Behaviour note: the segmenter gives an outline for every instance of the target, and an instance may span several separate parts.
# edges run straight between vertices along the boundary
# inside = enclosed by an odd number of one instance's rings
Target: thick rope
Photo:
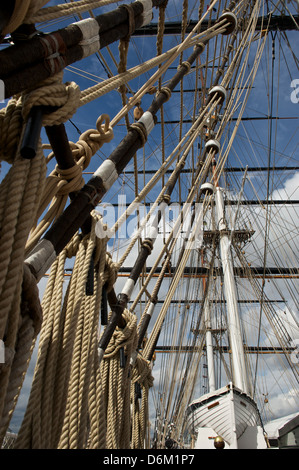
[[[45,8],[39,11],[31,17],[28,21],[28,23],[44,22],[52,20],[64,16],[68,16],[80,13],[110,4],[117,3],[118,0],[101,0],[99,3],[99,0],[77,0],[76,2],[57,5],[50,7]]]
[[[0,189],[0,219],[1,223],[0,238],[1,247],[0,260],[0,337],[10,355],[21,354],[20,349],[24,352],[24,359],[28,357],[28,353],[24,351],[24,346],[20,344],[21,338],[21,328],[23,329],[24,321],[21,302],[25,245],[39,204],[40,195],[43,189],[46,171],[45,159],[39,142],[36,157],[32,160],[26,160],[21,157],[17,149],[15,157],[13,154],[7,155],[7,150],[0,148],[0,153],[13,164],[1,184]],[[0,438],[2,441],[5,427],[8,423],[8,403],[11,403],[12,395],[17,396],[19,392],[19,387],[23,380],[23,373],[28,365],[23,363],[24,369],[18,368],[19,383],[12,369],[15,365],[9,362],[0,371],[0,424],[1,434]],[[9,107],[15,107],[16,115],[12,115],[11,122],[15,122],[21,136],[20,126],[22,122],[20,114],[20,100],[13,100]],[[36,329],[33,322],[32,336],[28,339],[28,351],[36,334]],[[12,151],[18,147],[17,138],[10,146]],[[6,123],[6,117],[1,121]]]
[[[8,356],[5,365],[0,371],[0,439],[3,439],[19,394],[31,353],[31,347],[39,331],[41,322],[36,315],[32,315],[33,304],[27,301],[34,295],[36,288],[36,282],[24,266],[25,252],[25,247],[29,234],[37,219],[41,196],[43,193],[46,175],[46,161],[43,154],[41,142],[39,139],[35,159],[23,159],[20,154],[20,148],[28,115],[32,107],[42,104],[52,104],[61,107],[52,114],[46,115],[43,124],[49,124],[60,123],[69,118],[76,108],[79,99],[80,89],[73,83],[64,85],[61,83],[62,73],[51,79],[40,84],[37,90],[27,90],[21,95],[10,100],[6,108],[0,111],[0,158],[12,165],[0,186],[0,220],[1,224],[0,237],[1,246],[0,263],[0,338],[4,343]],[[51,94],[57,92],[54,102],[50,102]],[[28,295],[28,285],[32,294]]]
[[[43,81],[35,88],[27,91],[23,102],[23,114],[25,121],[32,107],[37,106],[47,106],[57,108],[56,110],[51,110],[50,113],[45,113],[43,117],[43,125],[48,126],[57,125],[65,122],[73,116],[79,106],[80,94],[79,86],[74,82],[70,82],[62,83],[63,71]]]
[[[151,373],[150,362],[146,360],[140,355],[138,355],[133,369],[132,378],[131,394],[132,414],[132,428],[131,449],[141,449],[145,447],[145,439],[148,426],[149,416],[148,402],[149,388],[153,386],[154,379]],[[141,405],[136,395],[135,383],[141,387]]]
[[[101,364],[102,390],[102,398],[103,404],[106,414],[106,442],[101,442],[101,449],[105,446],[109,449],[126,449],[130,448],[130,435],[131,429],[130,406],[130,390],[131,378],[128,373],[130,366],[130,358],[133,351],[136,350],[138,338],[137,336],[136,317],[127,310],[124,310],[123,317],[127,323],[125,329],[116,328],[108,346]],[[120,355],[122,347],[126,359],[125,366],[121,367]]]
[[[28,22],[29,18],[32,16],[46,4],[50,0],[15,0],[15,6],[11,17],[8,23],[3,30],[1,36],[4,37],[8,34],[16,30],[19,26],[25,22]]]
[[[17,401],[16,390],[21,387],[22,382],[25,376],[24,371],[26,371],[31,356],[32,348],[32,343],[40,329],[42,318],[42,310],[40,304],[38,291],[35,278],[25,264],[24,269],[22,291],[20,324],[18,330],[17,341],[14,349],[6,347],[6,357],[10,359],[0,366],[4,369],[4,372],[10,370],[9,381],[6,394],[6,403],[2,414],[3,418],[1,425],[1,435],[5,433],[9,424],[10,419],[14,411]]]
[[[43,301],[44,318],[41,333],[38,356],[30,397],[24,419],[16,443],[16,448],[98,448],[105,443],[105,415],[101,399],[101,380],[98,357],[98,330],[102,288],[105,283],[110,289],[115,282],[117,273],[111,258],[106,252],[106,240],[95,237],[95,225],[100,221],[94,213],[91,232],[83,238],[77,233],[53,264]],[[72,276],[63,301],[63,283],[66,258],[76,255]],[[86,295],[86,284],[92,259],[94,264],[94,291],[92,295]]]

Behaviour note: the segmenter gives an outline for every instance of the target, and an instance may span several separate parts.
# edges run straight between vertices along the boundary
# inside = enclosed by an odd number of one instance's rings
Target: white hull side
[[[195,448],[207,448],[214,447],[214,438],[219,435],[224,439],[226,448],[267,448],[266,441],[264,437],[259,415],[255,402],[247,395],[236,388],[231,383],[229,385],[204,396],[199,399],[192,402],[187,409],[188,421],[188,426],[191,433],[197,436]]]

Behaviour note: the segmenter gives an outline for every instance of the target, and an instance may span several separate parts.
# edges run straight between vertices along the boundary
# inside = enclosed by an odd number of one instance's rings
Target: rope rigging
[[[183,442],[186,425],[185,410],[196,393],[200,367],[207,351],[206,334],[210,330],[213,345],[230,381],[232,376],[229,361],[224,355],[223,330],[229,330],[226,299],[223,295],[221,257],[216,248],[221,232],[215,220],[214,187],[221,181],[258,70],[268,34],[257,37],[256,30],[262,1],[211,2],[206,10],[204,1],[198,2],[198,21],[187,34],[188,21],[194,13],[187,0],[183,2],[181,36],[174,48],[165,43],[164,29],[169,5],[165,0],[139,0],[77,22],[51,33],[39,33],[34,24],[95,9],[99,2],[85,0],[44,8],[45,0],[17,1],[1,31],[2,40],[9,33],[13,45],[0,50],[0,75],[5,87],[7,106],[0,111],[0,155],[10,168],[0,185],[1,254],[0,297],[0,338],[5,348],[5,364],[0,364],[0,441],[3,442],[15,408],[34,347],[38,340],[38,355],[28,404],[14,448],[139,449],[149,445],[150,390],[155,388],[153,370],[159,338],[177,347],[169,366],[164,358],[164,375],[160,385],[155,446],[164,448],[167,440],[172,439],[179,445]],[[298,380],[298,369],[290,357],[291,337],[264,290],[255,278],[241,249],[251,240],[245,221],[239,215],[241,192],[237,207],[225,205],[226,228],[238,265],[235,272],[244,271],[293,373],[292,379]],[[90,88],[81,91],[77,83],[63,80],[64,68],[114,44],[118,45],[119,61],[113,57],[116,74]],[[68,140],[67,123],[80,108],[112,91],[118,89],[122,107],[112,119],[107,113],[100,114],[94,128],[83,132],[76,143]],[[155,57],[131,68],[128,59],[133,33],[151,22],[153,6],[160,10]],[[112,188],[116,191],[121,176],[128,179],[131,170],[133,201],[110,227],[96,209]],[[147,196],[154,201],[143,220],[137,211],[137,229],[129,240],[121,246],[119,257],[109,252],[110,240],[117,236],[136,208]],[[113,148],[86,183],[84,176],[99,149],[112,143]],[[117,281],[126,260],[136,254],[128,278],[121,289]],[[179,116],[179,126],[167,135],[167,115],[172,105]],[[158,112],[160,116],[159,130],[162,141],[148,158],[145,152],[155,139]],[[192,77],[197,82],[189,104],[184,98],[185,83]],[[171,222],[165,218],[175,194],[179,200],[179,210]],[[212,299],[217,299],[221,317],[206,317],[205,309],[210,307]],[[39,300],[38,283],[49,269],[50,273],[43,299]],[[128,83],[158,68],[139,88]],[[127,130],[119,143],[114,143],[122,119]],[[160,165],[147,182],[145,176],[155,158]],[[143,153],[143,184],[139,180],[140,149]],[[199,308],[187,305],[177,299],[201,301]],[[254,42],[254,63],[250,66],[250,46]],[[67,288],[64,284],[66,270],[72,271]],[[41,144],[42,128],[50,145]],[[185,116],[191,117],[191,126],[185,127]],[[100,6],[112,4],[115,0],[104,0]],[[247,367],[253,376],[253,366],[248,359]],[[188,230],[183,229],[190,214]],[[157,305],[162,297],[163,302],[158,312]],[[48,170],[56,159],[54,171]],[[259,336],[265,332],[260,323]],[[185,164],[191,173],[183,173]],[[190,277],[184,285],[186,271]],[[265,284],[266,265],[262,275]],[[249,342],[244,332],[243,342]]]

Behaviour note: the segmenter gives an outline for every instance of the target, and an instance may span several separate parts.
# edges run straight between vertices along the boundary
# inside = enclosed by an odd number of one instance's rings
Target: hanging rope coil
[[[59,73],[45,80],[32,90],[27,90],[23,102],[23,117],[26,120],[32,107],[37,106],[47,106],[51,108],[59,108],[48,113],[45,113],[43,117],[43,125],[48,126],[57,125],[65,122],[73,116],[79,106],[80,94],[79,86],[74,82],[70,82],[62,83],[63,72],[59,72]]]
[[[0,266],[0,337],[4,344],[7,351],[15,351],[13,362],[7,363],[5,368],[0,371],[0,442],[3,438],[18,396],[30,353],[30,349],[39,328],[33,319],[28,317],[29,312],[33,311],[28,288],[29,273],[24,266],[25,245],[39,206],[40,196],[43,190],[46,173],[46,166],[40,142],[38,142],[37,155],[33,160],[23,159],[20,154],[20,143],[25,129],[22,113],[24,95],[12,99],[0,114],[0,158],[12,165],[0,185],[0,237],[1,245]],[[30,289],[35,288],[32,284]]]
[[[64,122],[76,111],[80,96],[80,89],[74,82],[62,84],[62,73],[39,84],[36,90],[29,89],[20,95],[12,98],[5,109],[0,111],[0,158],[12,165],[0,186],[0,215],[1,225],[0,238],[3,250],[1,254],[0,289],[0,338],[4,343],[8,361],[0,371],[1,394],[0,399],[0,441],[3,439],[18,397],[31,354],[31,349],[40,328],[42,315],[36,285],[36,281],[24,263],[26,252],[25,247],[30,233],[40,215],[40,204],[44,208],[41,196],[44,192],[46,176],[46,163],[39,138],[35,157],[31,159],[23,158],[20,151],[27,119],[32,108],[36,106],[50,106],[54,112],[45,115],[43,123],[49,125]],[[37,233],[35,239],[37,241],[41,233]],[[60,195],[66,201],[66,195]]]
[[[23,120],[22,115],[22,101],[21,97],[13,97],[8,103],[6,107],[0,110],[0,159],[5,161],[10,164],[12,164],[16,156],[22,125]]]
[[[154,380],[151,372],[150,361],[148,361],[139,354],[138,354],[132,373],[131,397],[132,411],[132,431],[131,448],[136,449],[144,448],[145,437],[148,424],[148,401],[149,389],[153,386]],[[135,383],[141,387],[141,405],[139,405],[138,397],[136,395]]]
[[[126,322],[126,326],[124,329],[116,328],[115,333],[112,337],[106,350],[104,355],[104,359],[108,359],[114,357],[120,348],[125,348],[125,355],[129,352],[136,341],[135,334],[136,321],[136,317],[129,312],[126,308],[123,313],[123,317]]]
[[[104,355],[101,365],[102,389],[102,397],[104,408],[106,411],[106,422],[107,426],[106,435],[106,448],[113,449],[117,449],[130,448],[130,388],[131,378],[128,374],[130,363],[129,359],[132,353],[136,349],[138,340],[137,331],[136,317],[125,309],[123,313],[123,317],[127,323],[125,329],[116,328]],[[124,368],[121,366],[119,350],[123,349],[126,359]]]
[[[106,439],[99,425],[104,419],[99,413],[101,406],[98,399],[101,387],[97,353],[97,340],[102,288],[106,277],[114,270],[110,263],[105,275],[106,257],[106,240],[95,237],[95,226],[100,217],[92,212],[92,226],[90,234],[83,236],[77,233],[53,264],[43,301],[44,318],[41,333],[38,357],[32,388],[26,412],[16,443],[16,448],[85,448],[88,444],[97,447],[100,440]],[[63,300],[63,283],[66,258],[76,256],[71,279]],[[93,295],[86,295],[85,288],[92,258],[94,262],[93,280],[94,286]],[[95,401],[99,407],[94,407]]]

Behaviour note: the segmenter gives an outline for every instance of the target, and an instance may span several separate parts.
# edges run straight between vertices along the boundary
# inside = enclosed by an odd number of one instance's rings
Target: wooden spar
[[[166,100],[169,98],[169,94],[162,90],[154,100],[150,108],[152,112],[146,111],[137,123],[132,124],[128,133],[112,153],[109,158],[105,160],[85,186],[79,191],[74,199],[45,235],[39,242],[26,261],[39,281],[55,259],[76,232],[82,226],[92,210],[93,210],[124,169],[133,156],[144,144],[147,136],[154,126],[156,117],[155,114]],[[182,65],[167,88],[171,92],[173,87],[178,83],[188,70],[187,66]],[[201,41],[188,59],[188,63],[192,63],[203,50],[208,39]]]
[[[245,350],[246,354],[290,354],[297,349],[290,347],[285,348],[281,347],[264,347],[250,346],[244,345]],[[201,352],[202,350],[206,350],[206,347],[195,346],[195,347],[187,345],[179,346],[157,345],[154,353],[172,353],[183,352],[181,353],[188,352]],[[215,346],[213,350],[223,353],[227,353],[231,354],[231,350],[229,346]]]
[[[255,30],[258,32],[267,24],[268,31],[284,31],[297,30],[296,25],[292,18],[288,16],[284,15],[279,16],[271,15],[270,19],[268,15],[266,16],[262,16],[257,19]],[[158,23],[150,23],[140,30],[136,29],[132,36],[156,36],[158,29]],[[170,22],[170,21],[165,24],[163,35],[177,35],[181,34],[181,22]],[[204,20],[201,24],[201,31],[204,31],[216,22],[213,18],[208,20]],[[186,34],[190,33],[196,24],[196,20],[189,20],[185,30]],[[299,15],[293,15],[294,20],[298,23],[299,21]]]
[[[283,267],[273,268],[269,267],[265,276],[265,279],[298,279],[299,277],[298,268],[294,267],[287,268]],[[234,275],[241,278],[248,278],[248,272],[250,272],[250,277],[258,279],[263,277],[263,267],[255,267],[249,266],[245,268],[234,268]],[[191,277],[195,279],[206,278],[209,276],[209,269],[199,267],[195,268],[185,267],[182,277],[189,278]],[[128,267],[119,269],[118,277],[129,277],[129,274],[132,268]],[[171,267],[169,272],[165,272],[164,277],[172,278],[175,272],[173,267]],[[157,269],[150,277],[159,277],[162,271],[162,267]],[[221,268],[216,270],[212,273],[214,277],[221,276],[222,274]],[[142,275],[145,279],[149,271],[146,267],[147,273]],[[68,273],[64,273],[65,278],[72,275]],[[44,274],[44,276],[48,276],[48,274]]]
[[[226,167],[221,171],[224,173],[231,173],[244,172],[246,168],[244,167]],[[284,166],[277,167],[271,167],[272,170],[279,171],[299,171],[299,166],[292,166],[288,167]],[[268,171],[268,167],[248,167],[248,172],[261,172]],[[158,171],[154,169],[147,170],[138,170],[137,173],[144,175],[150,175],[154,174]],[[181,174],[192,174],[193,169],[189,168],[185,168],[181,170]],[[125,175],[130,175],[135,174],[135,170],[127,170]],[[172,173],[172,170],[166,170],[164,174],[168,174]],[[93,174],[93,172],[84,171],[83,174]]]
[[[266,267],[266,276],[270,278],[276,276],[278,278],[285,275],[289,276],[298,277],[299,275],[297,267]],[[263,266],[249,266],[245,268],[238,267],[234,267],[234,272],[235,276],[242,277],[248,277],[248,272],[250,272],[250,276],[255,277],[260,277],[263,273]],[[184,270],[184,275],[189,277],[194,275],[194,277],[199,276],[207,276],[211,270],[209,268],[205,267],[198,266],[194,267],[190,267],[186,266]],[[222,275],[222,269],[219,267],[212,270],[212,275],[216,277]],[[124,268],[120,268],[119,273],[130,273],[132,267],[128,267]],[[176,267],[171,266],[169,275],[172,277],[175,272]],[[162,267],[157,267],[155,271],[157,275],[162,271]],[[148,267],[145,271],[149,272]]]
[[[26,41],[19,41],[15,40],[15,45],[1,52],[1,58],[0,73],[4,76],[9,76],[10,74],[39,61],[47,58],[48,52],[42,40],[43,37],[55,38],[60,40],[61,45],[63,44],[66,49],[76,46],[83,40],[83,33],[79,26],[81,22],[76,22],[63,28],[48,34],[42,34],[37,31],[37,35]],[[97,16],[95,19],[99,26],[99,37],[101,38],[102,33],[105,33],[112,29],[117,28],[124,23],[128,23],[128,16],[125,8],[118,8],[110,12]],[[134,15],[139,16],[143,10],[141,2],[136,2],[133,6]],[[14,40],[14,33],[11,38]]]
[[[110,319],[99,342],[98,353],[99,351],[99,360],[101,361],[114,331],[117,325],[119,326],[120,321],[124,322],[124,319],[120,317],[127,306],[136,283],[145,265],[146,261],[152,250],[153,245],[155,241],[159,223],[160,223],[163,213],[166,207],[170,202],[170,197],[179,176],[182,165],[174,171],[175,176],[173,180],[169,185],[166,190],[162,200],[163,201],[151,225],[148,238],[145,238],[142,245],[133,267],[122,291],[116,299],[114,289],[112,289],[111,294],[113,297],[113,305],[110,304],[112,311]]]
[[[42,126],[42,122],[44,111],[42,106],[37,106],[32,108],[30,112],[27,120],[23,137],[20,149],[20,153],[23,158],[28,159],[33,159],[36,155],[38,143]]]
[[[255,116],[249,117],[243,117],[242,116],[241,121],[261,121],[268,120],[272,121],[281,120],[298,120],[299,118],[298,116],[280,116],[282,117],[276,116],[268,116],[266,115],[261,117],[260,116],[254,117]],[[182,123],[186,124],[194,122],[190,119],[185,119],[183,120],[166,120],[165,119],[164,124],[177,124]],[[230,118],[230,122],[234,122],[238,120],[238,118]],[[159,122],[158,120],[157,124],[161,124],[160,120]]]
[[[194,304],[194,305],[202,303],[202,299],[172,299],[171,304],[184,304],[189,305],[189,307]],[[238,299],[237,302],[241,304],[256,304],[260,303],[260,300],[256,299],[250,299],[246,300],[242,299]],[[266,302],[264,303],[282,303],[284,304],[288,303],[284,300],[280,299],[268,299],[264,301]],[[224,304],[227,302],[223,299],[212,299],[208,301],[212,304]],[[157,304],[163,304],[165,300],[155,300],[156,305]],[[139,303],[146,303],[149,301],[140,299]]]
[[[274,273],[266,274],[264,279],[299,279],[299,273],[297,272],[291,273],[291,270],[288,269],[288,272],[279,274]],[[182,278],[203,279],[208,278],[209,274],[207,270],[206,272],[202,273],[183,272]],[[251,277],[257,279],[262,279],[264,274],[259,274],[254,272],[250,267]],[[243,272],[234,273],[241,278],[247,278],[249,274],[246,274],[246,270],[244,268]],[[126,278],[130,274],[122,272],[118,274],[118,277],[122,277]],[[173,278],[173,273],[166,272],[164,276],[166,278]],[[151,275],[151,278],[156,278],[161,275],[156,272]],[[148,274],[142,276],[145,280],[148,276]],[[69,274],[65,274],[65,276],[70,276]],[[218,273],[214,276],[221,274]],[[298,271],[298,268],[294,269]]]
[[[248,200],[243,200],[239,202],[240,205],[257,205],[261,206],[269,204],[270,205],[298,205],[299,203],[299,199],[293,200],[295,199],[279,199],[271,200],[273,199],[268,200],[262,199],[264,200],[254,199],[246,199]],[[231,206],[238,204],[237,200],[231,199],[232,200],[227,199],[224,205]],[[150,202],[146,202],[142,205],[145,207],[149,207],[151,204]],[[109,204],[113,207],[117,207],[119,205],[116,203]],[[130,204],[131,203],[127,203],[123,205],[127,208]],[[178,201],[173,201],[174,204],[180,204],[180,202]],[[196,203],[191,203],[191,208],[194,204]],[[158,171],[156,170],[153,172],[155,173]],[[166,171],[165,174],[167,173]]]
[[[52,112],[58,108],[46,106],[36,106],[31,109],[25,126],[25,130],[20,149],[20,153],[23,158],[31,159],[35,157],[39,138],[42,126],[43,115]],[[69,144],[64,124],[61,125],[47,126],[45,128],[47,134],[58,164],[59,168],[64,170],[73,167],[75,163]]]
[[[64,124],[59,124],[61,125],[47,126],[45,128],[46,132],[54,154],[59,168],[63,170],[70,169],[75,165],[75,161],[70,147],[69,142],[65,128]]]
[[[41,81],[56,74],[67,66],[97,51],[118,40],[129,36],[134,30],[146,24],[144,17],[144,5],[140,0],[128,5],[123,5],[112,11],[99,16],[78,22],[50,34],[38,34],[32,38],[0,51],[0,78],[4,81],[5,91],[5,99],[37,84]],[[158,6],[166,0],[152,0],[153,6]],[[87,41],[95,43],[93,47],[86,46]],[[128,10],[132,12],[131,16]]]

